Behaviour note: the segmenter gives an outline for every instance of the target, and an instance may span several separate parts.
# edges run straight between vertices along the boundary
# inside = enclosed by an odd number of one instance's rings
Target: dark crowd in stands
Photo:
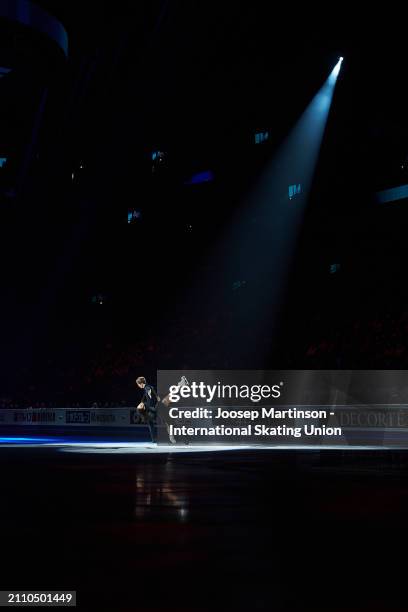
[[[20,378],[21,384],[15,393],[2,394],[0,398],[0,408],[91,407],[108,407],[135,406],[140,400],[140,395],[135,386],[135,378],[142,374],[155,383],[157,369],[233,369],[235,365],[230,347],[232,329],[227,326],[228,315],[211,317],[196,325],[181,321],[171,326],[171,332],[166,336],[153,335],[137,342],[127,342],[122,339],[104,337],[84,350],[83,345],[77,354],[51,355],[44,368],[23,371]],[[296,335],[296,343],[290,334],[291,342],[284,341],[277,357],[270,362],[270,368],[279,369],[408,369],[408,311],[397,311],[383,310],[366,316],[344,318],[339,323],[326,313],[313,314]]]

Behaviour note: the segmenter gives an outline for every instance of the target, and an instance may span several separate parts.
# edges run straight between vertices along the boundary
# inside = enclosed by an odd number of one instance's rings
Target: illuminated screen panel
[[[396,187],[377,192],[376,195],[376,199],[378,203],[386,203],[393,202],[401,200],[408,198],[408,185],[402,185],[397,187]]]

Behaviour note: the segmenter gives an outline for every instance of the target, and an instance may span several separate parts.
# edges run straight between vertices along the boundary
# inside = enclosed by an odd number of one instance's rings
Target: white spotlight
[[[343,57],[339,57],[338,61],[334,68],[333,69],[331,74],[329,78],[329,82],[333,85],[336,81],[340,71],[343,59]]]

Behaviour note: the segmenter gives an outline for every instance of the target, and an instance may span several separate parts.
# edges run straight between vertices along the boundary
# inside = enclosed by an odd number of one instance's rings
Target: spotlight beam
[[[327,79],[310,103],[253,190],[234,224],[229,235],[225,237],[219,248],[229,255],[222,272],[230,273],[235,269],[235,277],[247,280],[248,296],[242,295],[236,310],[235,326],[237,330],[250,329],[249,339],[238,338],[238,348],[247,354],[248,364],[254,364],[253,355],[260,357],[261,348],[265,343],[265,338],[272,338],[279,323],[279,314],[284,303],[285,291],[296,247],[297,240],[307,203],[329,114],[335,88],[343,59],[341,56]],[[301,185],[301,193],[297,192],[295,198],[289,199],[287,187],[293,184]]]

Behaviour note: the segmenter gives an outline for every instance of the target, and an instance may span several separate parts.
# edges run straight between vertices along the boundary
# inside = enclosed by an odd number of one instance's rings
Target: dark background
[[[408,325],[406,302],[406,202],[378,206],[373,195],[377,190],[407,183],[406,48],[401,15],[372,9],[358,14],[354,6],[270,7],[259,3],[157,2],[37,2],[64,23],[69,39],[69,59],[28,31],[17,31],[3,20],[0,64],[13,70],[0,80],[1,118],[0,155],[8,159],[1,173],[1,283],[2,393],[4,405],[44,402],[123,401],[132,397],[135,375],[153,376],[158,368],[309,367],[406,368],[408,358],[405,348]],[[248,363],[239,357],[244,334],[235,324],[234,312],[252,302],[254,278],[242,277],[222,249],[212,256],[245,196],[341,55],[345,58],[339,78],[292,271],[282,305],[278,336],[264,336],[262,355]],[[194,172],[212,170],[215,181],[198,185],[184,185]],[[156,149],[167,153],[163,167],[153,169],[151,155]],[[271,135],[266,143],[254,146],[254,131],[264,129]],[[135,224],[127,225],[128,208],[142,212]],[[248,315],[242,326],[249,331],[253,322]],[[341,264],[338,272],[330,275],[330,264]]]

